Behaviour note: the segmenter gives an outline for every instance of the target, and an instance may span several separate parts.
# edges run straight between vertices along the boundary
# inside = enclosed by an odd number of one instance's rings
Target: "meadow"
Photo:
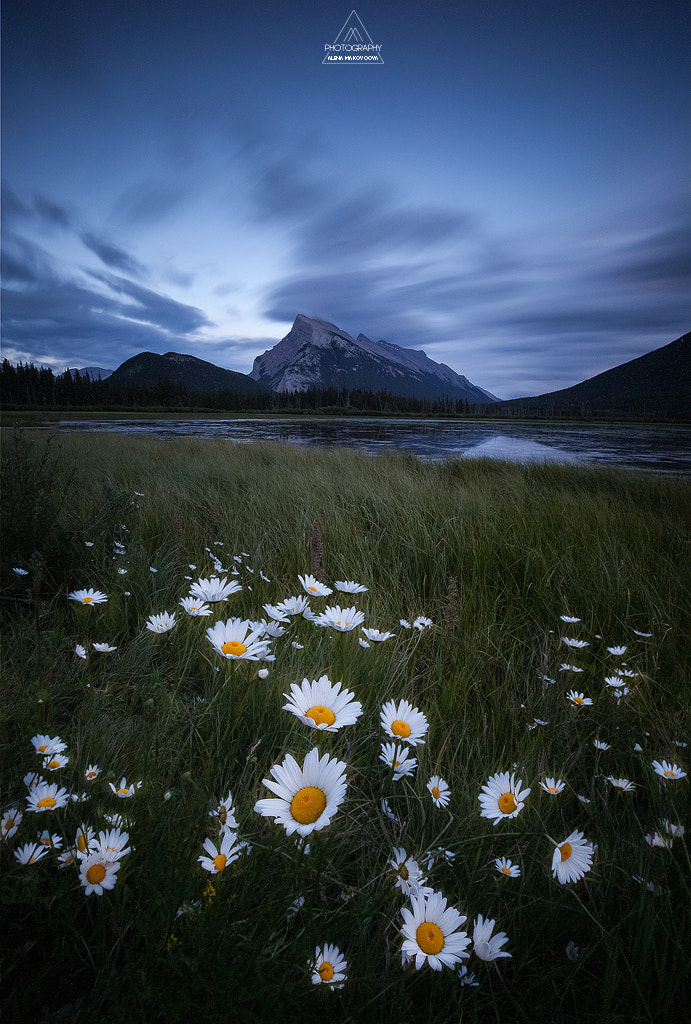
[[[689,481],[624,471],[469,460],[426,465],[411,457],[191,439],[167,441],[108,435],[54,435],[6,428],[2,433],[2,549],[0,560],[2,635],[2,971],[5,1020],[151,1022],[377,1021],[391,1023],[678,1021],[687,1013],[691,878],[688,848],[691,577]],[[313,749],[341,764],[346,789],[331,802],[329,820],[301,836],[254,806],[273,795],[264,782],[289,754],[301,767]],[[403,964],[405,914],[414,879],[461,913],[462,956],[436,971],[426,955]],[[330,732],[284,708],[293,686],[326,676],[362,706],[356,721]],[[129,836],[112,888],[88,892],[83,869],[92,840],[107,828]],[[257,658],[230,655],[208,639],[207,630],[232,617],[256,638]],[[201,616],[180,605],[196,582],[213,576],[237,586]],[[405,719],[404,700],[425,717],[419,744],[382,725],[382,707],[391,700]],[[559,851],[579,831],[590,861],[574,881],[561,880]],[[517,799],[491,823],[479,798],[497,774]],[[30,809],[37,775],[67,792],[64,807]],[[398,740],[416,764],[403,777],[382,759],[382,745]],[[345,962],[341,988],[318,968],[329,943]],[[498,949],[473,939],[479,914],[507,936]],[[266,610],[307,597],[309,615]],[[54,742],[56,765],[36,751],[35,736]],[[146,625],[164,612],[176,621],[163,632]],[[85,603],[71,595],[90,588],[108,598]],[[218,861],[225,834],[233,838],[233,855]],[[337,581],[353,581],[367,590],[339,592]]]

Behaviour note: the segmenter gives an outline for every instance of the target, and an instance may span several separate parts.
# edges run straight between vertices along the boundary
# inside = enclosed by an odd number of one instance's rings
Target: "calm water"
[[[102,420],[60,421],[59,428],[65,431],[101,431],[144,434],[166,439],[184,436],[219,438],[242,444],[260,441],[275,441],[330,448],[343,447],[360,449],[370,454],[391,450],[410,452],[426,462],[448,458],[486,456],[525,462],[545,461],[584,464],[607,464],[664,473],[691,475],[691,428],[663,428],[639,426],[580,426],[519,424],[488,422],[399,419],[312,417],[308,419],[279,417],[275,418]]]

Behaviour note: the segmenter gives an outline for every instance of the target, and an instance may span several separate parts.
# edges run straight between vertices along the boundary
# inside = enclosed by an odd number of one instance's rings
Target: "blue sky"
[[[255,357],[284,336],[298,312],[328,320],[350,332],[419,349],[504,399],[563,388],[673,340],[691,328],[691,133],[689,129],[691,16],[688,3],[640,0],[459,0],[359,3],[355,9],[384,64],[321,63],[353,7],[331,0],[283,5],[207,0],[5,0],[3,7],[3,356],[52,366],[115,366],[140,351],[182,351],[247,374]]]

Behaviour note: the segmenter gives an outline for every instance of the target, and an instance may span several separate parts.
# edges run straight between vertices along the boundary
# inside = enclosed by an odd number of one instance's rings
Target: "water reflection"
[[[228,419],[164,419],[60,421],[59,429],[71,431],[100,431],[149,434],[160,438],[194,437],[223,438],[238,443],[273,441],[331,448],[341,447],[356,448],[372,455],[385,450],[408,451],[425,461],[437,461],[444,458],[486,456],[523,462],[604,463],[667,473],[691,475],[691,429],[633,426],[516,424],[466,421],[321,417],[299,418],[262,418]]]

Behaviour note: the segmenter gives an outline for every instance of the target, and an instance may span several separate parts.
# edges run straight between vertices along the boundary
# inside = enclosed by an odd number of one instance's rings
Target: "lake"
[[[525,462],[541,461],[580,464],[605,464],[668,474],[691,475],[691,428],[630,425],[581,425],[433,420],[311,416],[307,418],[293,417],[254,417],[226,419],[144,419],[59,421],[61,431],[101,431],[150,435],[165,439],[188,436],[225,439],[240,444],[269,441],[330,448],[343,447],[354,448],[373,454],[388,450],[409,452],[425,461],[437,461],[448,458],[483,456]]]

